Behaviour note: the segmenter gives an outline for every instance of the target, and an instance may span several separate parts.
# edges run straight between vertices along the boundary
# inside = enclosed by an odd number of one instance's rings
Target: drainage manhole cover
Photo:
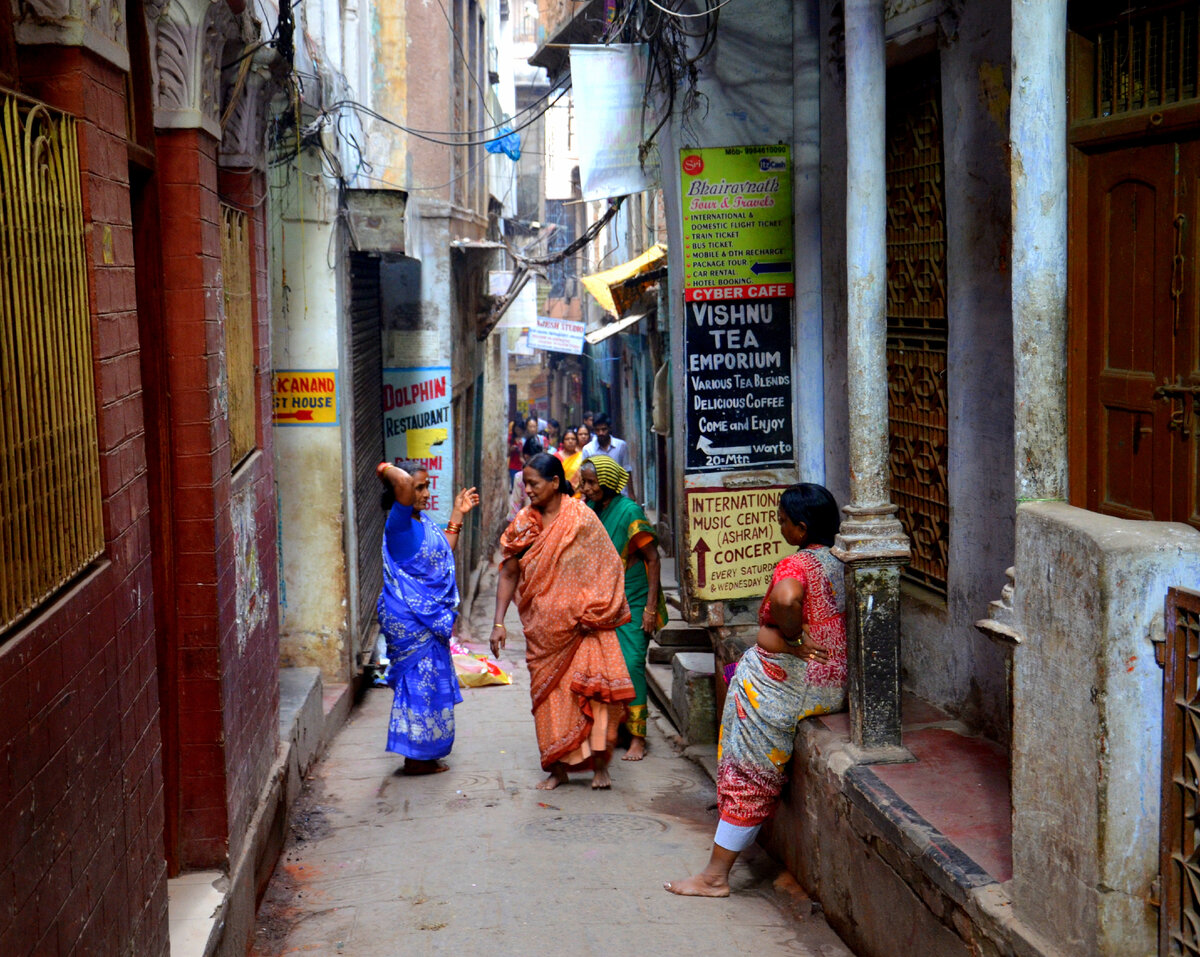
[[[567,815],[562,814],[528,820],[520,828],[528,836],[556,842],[583,841],[602,843],[623,841],[635,836],[647,836],[663,833],[669,829],[669,825],[659,819],[637,815],[602,813]]]

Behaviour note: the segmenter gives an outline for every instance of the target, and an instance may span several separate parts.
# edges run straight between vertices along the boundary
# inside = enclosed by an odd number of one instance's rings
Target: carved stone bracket
[[[265,161],[267,118],[270,101],[277,88],[272,72],[272,65],[278,62],[278,56],[272,49],[264,48],[252,56],[250,65],[243,78],[237,68],[225,71],[222,101],[222,138],[219,162],[221,166],[241,169],[262,168]]]
[[[127,44],[124,0],[16,0],[13,4],[15,40],[22,45],[46,44],[83,47],[92,51],[122,71],[128,71],[130,66]]]
[[[1015,568],[1011,567],[1006,570],[1007,582],[1001,593],[1001,598],[989,604],[988,616],[975,622],[975,627],[982,633],[1002,646],[1010,649],[1022,642],[1022,635],[1016,630],[1013,603],[1015,580]]]
[[[151,0],[146,6],[153,70],[155,126],[160,129],[203,129],[217,139],[221,139],[220,116],[220,87],[222,56],[228,43],[249,42],[257,35],[249,14],[235,15],[224,0]]]

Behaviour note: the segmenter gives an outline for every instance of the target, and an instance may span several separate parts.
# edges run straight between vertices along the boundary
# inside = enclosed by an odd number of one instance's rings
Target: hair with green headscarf
[[[593,466],[596,472],[599,485],[617,494],[623,490],[628,482],[630,473],[612,458],[606,455],[591,455],[583,464]]]

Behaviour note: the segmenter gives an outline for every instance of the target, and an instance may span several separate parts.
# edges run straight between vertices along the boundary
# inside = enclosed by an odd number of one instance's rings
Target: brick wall
[[[258,410],[257,447],[261,451],[245,461],[234,478],[235,494],[248,495],[253,503],[254,554],[250,571],[257,577],[257,588],[251,591],[256,609],[234,609],[235,622],[222,636],[227,785],[231,856],[238,853],[275,757],[278,742],[279,666],[278,614],[278,565],[276,553],[276,502],[274,485],[269,294],[270,284],[267,262],[266,185],[262,172],[221,169],[218,176],[220,199],[246,211],[249,219],[255,318],[256,401]],[[241,643],[236,618],[238,614],[255,623]]]
[[[24,91],[78,117],[89,269],[106,552],[102,559],[22,629],[0,637],[0,859],[0,953],[164,954],[168,953],[161,759],[139,356],[124,128],[124,75],[80,49],[22,48],[20,68]]]
[[[183,870],[222,866],[227,861],[228,809],[225,768],[224,704],[221,685],[222,646],[233,621],[232,609],[223,609],[233,595],[228,432],[222,408],[221,252],[215,140],[201,130],[159,131],[156,142],[163,239],[163,310],[171,400],[171,477],[175,510],[168,520],[176,543],[176,608],[178,628],[170,649],[177,678],[178,700],[167,705],[178,709],[180,771],[178,860]]]

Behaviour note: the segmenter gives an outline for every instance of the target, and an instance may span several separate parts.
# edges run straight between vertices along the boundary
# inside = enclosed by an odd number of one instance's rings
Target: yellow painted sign
[[[689,568],[696,598],[706,600],[729,600],[764,596],[776,563],[796,550],[783,539],[777,518],[779,499],[786,485],[750,489],[732,489],[724,488],[690,489],[686,492],[686,521]]]
[[[337,424],[336,381],[336,370],[275,370],[274,375],[273,398],[273,420],[275,425],[316,425],[327,426]]]

